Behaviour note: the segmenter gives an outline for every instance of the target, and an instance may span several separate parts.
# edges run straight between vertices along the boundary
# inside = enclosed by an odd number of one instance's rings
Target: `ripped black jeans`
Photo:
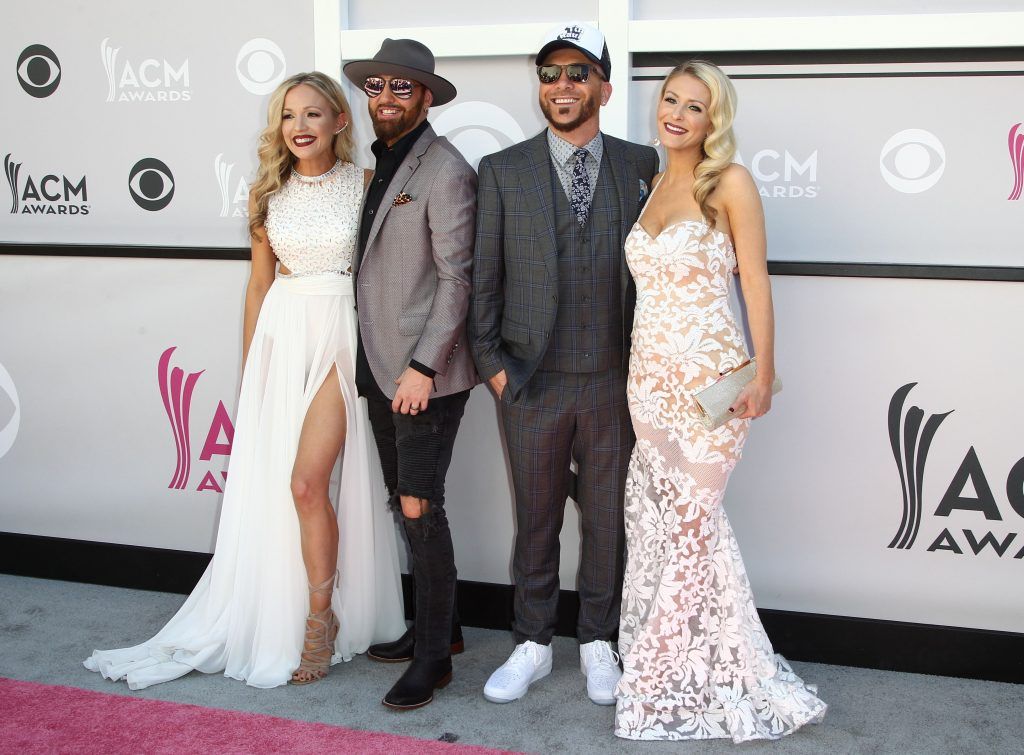
[[[451,460],[456,436],[470,391],[430,399],[427,410],[414,414],[392,413],[390,399],[374,390],[367,397],[370,422],[378,449],[385,483],[389,492],[391,509],[401,515],[400,495],[428,500],[427,510],[418,518],[402,517],[410,552],[415,585],[415,658],[438,660],[450,656],[451,630],[455,605],[456,572],[452,542],[445,510],[445,479]]]

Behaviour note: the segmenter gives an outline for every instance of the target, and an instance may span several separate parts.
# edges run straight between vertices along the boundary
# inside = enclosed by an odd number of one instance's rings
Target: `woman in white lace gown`
[[[627,738],[662,740],[728,738],[738,741],[779,737],[823,716],[826,706],[773,650],[758,617],[738,546],[722,505],[727,480],[741,453],[751,420],[769,410],[774,373],[773,318],[762,209],[757,189],[746,169],[731,162],[736,150],[731,130],[736,96],[728,78],[713,65],[694,60],[672,71],[663,84],[657,115],[658,135],[669,157],[666,171],[657,178],[650,199],[626,241],[626,258],[638,286],[628,385],[628,401],[637,441],[629,466],[625,507],[627,554],[619,643],[624,671],[617,690],[616,735]],[[736,417],[712,432],[702,426],[692,394],[749,358],[742,333],[729,306],[729,289],[738,266],[759,372],[731,407]]]
[[[270,98],[268,124],[260,139],[260,169],[250,197],[252,268],[246,295],[243,340],[243,375],[231,457],[213,558],[197,586],[176,615],[151,639],[136,647],[94,652],[84,665],[110,679],[125,679],[134,690],[183,676],[190,671],[219,672],[258,688],[315,681],[326,675],[328,665],[362,652],[373,642],[393,640],[404,631],[395,535],[365,405],[355,392],[356,317],[350,264],[355,247],[364,171],[351,163],[350,110],[338,83],[318,72],[288,78]]]

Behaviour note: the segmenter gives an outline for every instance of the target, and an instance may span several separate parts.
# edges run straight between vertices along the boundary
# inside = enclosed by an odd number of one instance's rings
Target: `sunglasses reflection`
[[[385,88],[389,88],[394,96],[400,99],[409,99],[412,95],[417,83],[408,79],[400,78],[393,78],[387,81],[382,77],[376,76],[366,77],[363,87],[364,92],[370,97],[374,98],[379,96],[384,92]]]
[[[537,66],[537,76],[542,83],[549,84],[557,82],[561,77],[564,70],[568,80],[577,83],[583,83],[588,81],[592,68],[599,79],[600,77],[595,68],[588,64],[573,63],[565,65],[547,64]]]

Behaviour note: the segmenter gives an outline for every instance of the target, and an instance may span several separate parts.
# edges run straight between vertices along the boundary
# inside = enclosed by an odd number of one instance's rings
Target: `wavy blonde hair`
[[[682,74],[692,76],[706,85],[711,95],[708,110],[711,127],[702,147],[704,158],[697,165],[694,171],[693,195],[700,207],[701,211],[711,229],[715,227],[717,212],[710,204],[710,197],[716,188],[722,173],[733,161],[736,151],[736,143],[732,127],[737,105],[737,96],[732,83],[722,70],[710,62],[694,59],[677,66],[665,77],[661,91],[662,98],[671,79]]]
[[[295,74],[281,83],[269,97],[267,125],[259,137],[257,151],[259,163],[257,175],[251,189],[255,207],[249,218],[249,232],[254,238],[265,223],[270,196],[279,191],[289,177],[295,159],[288,148],[282,135],[282,126],[284,102],[287,93],[296,86],[304,84],[313,87],[329,102],[335,118],[340,114],[347,114],[349,126],[333,137],[333,150],[338,159],[351,163],[354,146],[351,110],[339,83],[325,74],[315,71]]]

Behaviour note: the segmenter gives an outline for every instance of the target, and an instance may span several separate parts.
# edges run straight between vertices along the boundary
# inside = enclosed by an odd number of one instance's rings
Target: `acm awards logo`
[[[129,174],[128,186],[132,198],[138,206],[147,211],[158,211],[164,209],[173,199],[175,187],[174,179],[170,169],[165,163],[155,158],[145,158],[138,161],[132,168]]]
[[[158,363],[158,380],[160,393],[175,444],[176,462],[168,487],[175,490],[186,490],[191,489],[193,453],[190,424],[193,393],[198,380],[205,370],[187,373],[180,367],[171,367],[171,358],[177,347],[170,347],[163,352]],[[223,402],[219,401],[208,429],[198,460],[209,463],[198,483],[194,490],[198,492],[204,491],[223,492],[222,484],[227,478],[227,472],[209,469],[215,456],[230,457],[234,428]]]
[[[1013,169],[1014,181],[1008,199],[1015,201],[1020,199],[1024,185],[1024,132],[1020,131],[1022,123],[1018,123],[1011,126],[1008,136],[1008,146],[1011,164]]]
[[[886,141],[881,150],[879,160],[879,166],[882,177],[890,187],[902,193],[913,194],[924,192],[936,185],[943,175],[946,155],[943,143],[932,133],[922,129],[906,129],[895,134]]]
[[[22,170],[23,164],[12,159],[12,153],[8,153],[4,159],[4,172],[11,196],[10,214],[80,215],[89,215],[89,209],[86,176],[74,179],[62,174],[46,174],[42,176],[34,176]]]
[[[973,512],[975,522],[979,513],[985,520],[984,525],[965,528],[944,527],[927,547],[926,552],[946,552],[959,555],[967,553],[978,556],[988,551],[1001,558],[1024,560],[1024,534],[1014,531],[1005,531],[1006,527],[1020,528],[1024,523],[1013,517],[1003,528],[990,523],[1003,521],[1004,510],[998,504],[975,446],[969,446],[960,465],[952,474],[932,516],[948,518],[943,522],[930,524],[947,525],[954,512]],[[889,440],[899,474],[903,496],[903,514],[898,530],[887,547],[895,549],[909,550],[915,545],[920,531],[926,504],[924,489],[926,465],[930,448],[937,432],[952,410],[939,414],[928,414],[916,405],[904,410],[908,394],[918,383],[908,383],[897,390],[890,401],[888,413]],[[1013,465],[1006,478],[1005,493],[1009,508],[1018,516],[1024,518],[1024,457]]]
[[[122,48],[109,45],[110,37],[103,39],[100,46],[101,57],[108,83],[106,102],[185,102],[191,100],[189,58],[175,64],[164,59],[148,58],[134,61],[128,60],[117,61]]]
[[[238,180],[233,184],[232,179],[235,163],[228,163],[223,158],[223,153],[219,153],[214,157],[213,166],[221,198],[220,217],[248,217],[248,199],[250,188],[245,176],[239,176]]]
[[[60,84],[62,69],[59,60],[54,52],[45,45],[33,44],[23,50],[18,59],[16,69],[18,80],[23,90],[30,95],[37,98],[44,98],[53,94]]]
[[[735,161],[747,167],[757,184],[759,193],[764,199],[777,198],[782,199],[805,198],[809,199],[817,197],[820,191],[820,186],[817,182],[818,162],[818,150],[799,156],[786,150],[764,149],[755,153],[748,163],[744,161],[740,153],[736,154]]]

